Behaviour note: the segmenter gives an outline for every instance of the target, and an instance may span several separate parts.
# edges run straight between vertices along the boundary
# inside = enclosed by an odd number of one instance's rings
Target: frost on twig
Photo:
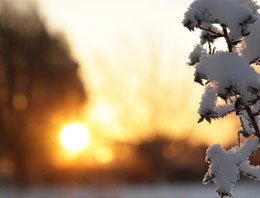
[[[216,1],[208,0],[197,0],[192,3],[189,8],[184,17],[183,23],[185,27],[192,31],[195,28],[207,29],[208,23],[212,24],[216,23],[221,24],[228,26],[230,30],[229,35],[232,41],[238,40],[240,37],[248,34],[248,24],[253,23],[256,19],[254,14],[258,8],[252,5],[250,8],[248,5],[248,1],[241,1],[239,2],[235,0],[228,0],[224,1],[214,0]]]
[[[241,130],[240,133],[243,134],[244,137],[248,137],[254,135],[255,135],[255,131],[254,130],[251,122],[250,119],[246,113],[246,111],[242,111],[240,117]]]
[[[260,40],[260,19],[258,16],[258,20],[252,25],[251,29],[250,33],[251,32],[249,36],[244,39],[242,47],[240,50],[240,52],[243,58],[245,58],[249,62],[254,63],[258,63],[259,65],[260,53],[260,44],[259,46]]]
[[[249,160],[248,160],[244,161],[244,162],[240,164],[239,168],[241,173],[242,174],[250,178],[254,179],[258,181],[260,181],[260,166],[256,166],[250,165],[250,164]]]
[[[199,62],[200,58],[203,54],[206,54],[206,50],[200,45],[196,45],[194,48],[194,50],[190,53],[189,58],[190,61],[187,63],[192,66],[193,65],[194,65]]]
[[[229,114],[230,113],[234,112],[235,111],[234,106],[234,104],[228,104],[226,105],[220,105],[216,106],[214,110],[218,116],[217,118],[222,118]]]
[[[234,147],[227,151],[220,146],[222,145],[216,144],[210,147],[207,151],[207,155],[206,159],[210,164],[208,171],[204,176],[203,183],[206,184],[213,180],[216,186],[216,191],[222,196],[232,196],[230,191],[232,187],[236,184],[240,177],[240,172],[243,174],[247,174],[258,179],[260,175],[259,167],[251,167],[247,161],[249,156],[256,151],[258,146],[259,140],[255,138],[248,138],[245,142],[241,147]]]
[[[214,87],[210,85],[208,85],[205,89],[205,93],[203,94],[198,112],[201,116],[201,118],[205,118],[208,122],[211,122],[211,117],[215,116],[215,112],[213,111],[216,105],[217,95],[216,91]]]
[[[260,90],[260,85],[259,81],[258,74],[248,63],[248,62],[242,59],[239,55],[235,53],[223,52],[218,52],[213,55],[209,56],[202,56],[199,63],[196,67],[195,75],[199,75],[198,74],[208,81],[213,82],[217,85],[217,93],[220,97],[227,98],[236,94],[240,94],[244,101],[252,101],[258,97],[257,93],[252,90]]]
[[[234,103],[222,105],[216,105],[217,99],[217,94],[216,89],[213,85],[209,84],[210,85],[206,86],[205,91],[202,97],[200,105],[198,112],[199,113],[201,117],[198,122],[202,122],[204,119],[211,123],[211,119],[215,119],[222,118],[231,113],[235,111]]]
[[[249,7],[254,14],[256,13],[259,8],[260,10],[260,6],[258,5],[256,0],[237,0],[237,2],[238,2]]]
[[[259,71],[255,70],[251,64],[260,64],[260,17],[258,10],[260,7],[255,0],[195,0],[189,7],[184,16],[183,25],[191,31],[197,29],[201,30],[200,44],[196,45],[189,58],[190,60],[189,64],[194,66],[194,81],[205,87],[198,112],[200,115],[199,123],[205,120],[210,123],[212,119],[216,119],[224,117],[233,112],[239,117],[241,128],[238,132],[238,141],[239,147],[235,147],[229,150],[225,150],[218,144],[211,146],[207,152],[207,159],[210,164],[208,171],[205,175],[203,182],[207,183],[213,180],[216,185],[217,191],[221,197],[227,196],[231,196],[230,190],[240,177],[240,173],[255,179],[260,180],[260,166],[251,166],[248,157],[257,150],[258,144],[260,137],[260,78]],[[218,38],[224,38],[227,45],[227,51],[217,51],[212,45]],[[240,136],[241,134],[248,139],[240,147]],[[223,105],[217,105],[219,97],[227,103]],[[208,52],[203,46],[208,43]],[[251,138],[255,136],[258,138]]]

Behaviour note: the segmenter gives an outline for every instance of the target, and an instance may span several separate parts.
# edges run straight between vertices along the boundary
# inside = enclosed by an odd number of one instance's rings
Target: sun
[[[73,152],[78,152],[82,150],[88,145],[90,141],[90,137],[89,132],[86,126],[80,123],[72,123],[67,125],[61,130],[60,137],[60,141],[63,147],[67,150]]]

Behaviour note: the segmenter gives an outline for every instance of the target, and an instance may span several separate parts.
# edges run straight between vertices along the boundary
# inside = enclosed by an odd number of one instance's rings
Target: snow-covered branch
[[[184,16],[183,25],[191,31],[197,29],[201,30],[200,44],[196,45],[189,57],[190,60],[189,65],[193,65],[195,69],[194,80],[204,86],[205,90],[201,100],[198,112],[201,116],[198,122],[206,120],[210,123],[212,119],[222,118],[234,111],[239,118],[241,127],[238,133],[239,147],[235,147],[229,150],[225,150],[218,144],[211,146],[207,152],[207,159],[210,164],[208,172],[205,175],[203,182],[206,183],[214,181],[217,187],[217,191],[221,197],[227,196],[231,196],[230,190],[239,178],[240,173],[258,180],[260,179],[260,166],[251,166],[248,160],[249,156],[257,151],[260,137],[260,75],[250,64],[260,64],[260,16],[257,11],[260,7],[255,0],[195,0],[190,6]],[[225,39],[227,46],[227,51],[215,51],[216,49],[212,48],[212,44],[221,37]],[[240,134],[248,138],[240,148]],[[217,105],[220,98],[225,100],[226,104],[222,105]],[[207,52],[203,45],[207,43],[209,51]],[[251,138],[255,136],[258,138]]]
[[[245,142],[241,147],[234,147],[229,150],[222,148],[220,144],[216,144],[212,146],[207,150],[207,154],[206,161],[210,163],[208,171],[205,175],[203,181],[206,184],[213,180],[216,186],[216,191],[222,196],[231,196],[231,188],[235,185],[237,181],[240,177],[240,172],[243,174],[247,173],[256,177],[259,178],[259,168],[253,167],[248,164],[247,163],[249,156],[257,150],[259,142],[259,140],[254,138],[248,138]]]

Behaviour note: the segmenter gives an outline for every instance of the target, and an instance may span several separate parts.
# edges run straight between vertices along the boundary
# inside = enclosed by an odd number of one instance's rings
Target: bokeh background
[[[203,88],[193,82],[193,69],[187,65],[189,53],[199,40],[199,32],[189,33],[181,23],[184,13],[192,1],[156,0],[18,0],[0,0],[0,182],[1,186],[0,191],[4,197],[99,197],[136,197],[196,197],[196,191],[199,198],[203,195],[215,197],[214,191],[208,189],[199,184],[208,166],[204,159],[208,144],[221,143],[227,148],[236,143],[236,134],[239,124],[234,115],[209,124],[205,122],[197,124],[198,116],[197,111]],[[67,136],[63,140],[62,135],[67,130]],[[255,162],[259,161],[256,155]]]

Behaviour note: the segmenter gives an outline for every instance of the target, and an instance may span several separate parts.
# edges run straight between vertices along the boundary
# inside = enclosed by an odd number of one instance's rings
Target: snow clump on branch
[[[248,24],[253,23],[256,19],[253,13],[259,8],[255,6],[251,0],[250,7],[245,4],[249,5],[248,1],[228,0],[222,1],[224,0],[197,0],[192,3],[189,8],[185,15],[183,22],[184,26],[185,26],[190,30],[194,30],[194,28],[200,26],[207,27],[207,24],[218,24],[229,27],[230,31],[229,34],[230,38],[234,41],[238,39],[242,36],[249,34],[248,28]]]
[[[196,45],[189,57],[189,65],[193,65],[195,69],[194,81],[199,83],[206,88],[201,99],[199,110],[200,118],[198,122],[205,120],[211,123],[211,120],[221,118],[233,112],[235,112],[240,122],[240,130],[237,132],[238,136],[238,147],[234,147],[228,150],[223,149],[220,144],[216,144],[210,147],[207,151],[207,160],[210,164],[203,181],[205,184],[213,181],[221,198],[225,196],[232,196],[230,191],[242,174],[254,179],[260,180],[260,167],[250,165],[249,158],[258,148],[260,136],[260,76],[251,64],[256,64],[260,65],[260,14],[256,11],[260,8],[254,0],[195,0],[190,6],[184,17],[183,25],[192,31],[196,28],[201,29],[200,43]],[[228,51],[216,51],[215,40],[219,38],[225,39]],[[248,138],[240,148],[240,134]],[[226,104],[217,105],[219,97],[224,100]],[[208,50],[204,49],[206,42],[208,45]]]
[[[260,171],[259,167],[254,167],[250,166],[247,160],[250,155],[256,151],[258,146],[259,140],[255,138],[248,138],[245,142],[241,147],[234,147],[227,151],[220,146],[222,145],[216,144],[210,147],[207,151],[207,156],[206,161],[210,163],[208,171],[205,175],[203,181],[206,184],[211,181],[215,181],[214,182],[217,188],[216,191],[222,196],[232,196],[230,191],[240,177],[240,172],[245,175],[260,179]]]
[[[255,90],[260,90],[260,83],[257,72],[249,65],[247,61],[243,60],[239,55],[235,53],[221,52],[217,52],[216,54],[209,56],[202,56],[199,63],[196,67],[195,77],[200,77],[216,84],[217,86],[217,92],[219,96],[227,97],[235,94],[239,94],[243,97],[244,101],[249,101],[255,99],[256,96],[248,92]]]

